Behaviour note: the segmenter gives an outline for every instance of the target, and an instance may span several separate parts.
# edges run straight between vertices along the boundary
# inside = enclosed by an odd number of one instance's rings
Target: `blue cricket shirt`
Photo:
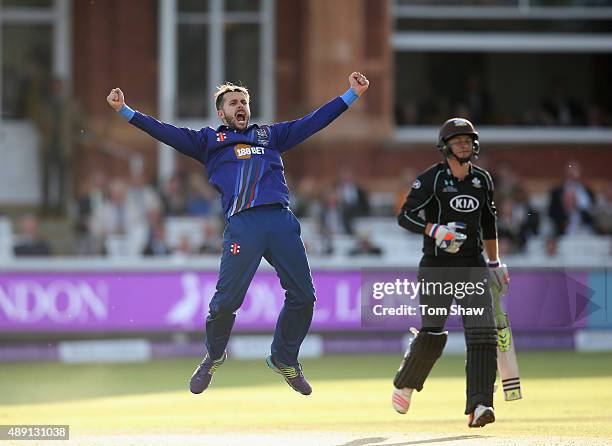
[[[330,101],[308,115],[296,120],[260,126],[253,124],[241,132],[222,125],[216,129],[209,127],[196,131],[188,128],[180,128],[157,120],[149,116],[133,110],[125,105],[120,113],[128,119],[130,123],[146,132],[154,138],[199,161],[205,166],[210,184],[220,192],[224,214],[227,219],[240,211],[260,205],[276,203],[289,206],[289,193],[285,178],[281,154],[300,143],[328,125],[349,107],[348,106],[358,97],[350,88],[345,94]]]

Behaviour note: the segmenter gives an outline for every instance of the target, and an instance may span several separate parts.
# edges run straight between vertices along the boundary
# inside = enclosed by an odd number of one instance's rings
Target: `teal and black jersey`
[[[427,255],[444,256],[475,256],[482,252],[482,240],[497,239],[496,218],[496,210],[493,198],[494,187],[490,174],[483,169],[471,164],[469,174],[461,181],[454,177],[447,163],[443,162],[431,167],[420,174],[414,182],[398,217],[398,223],[409,231],[423,234],[427,223],[435,223],[445,225],[451,222],[462,222],[466,224],[466,229],[461,231],[467,235],[467,239],[457,254],[450,254],[436,247],[434,239],[424,234],[423,252]]]

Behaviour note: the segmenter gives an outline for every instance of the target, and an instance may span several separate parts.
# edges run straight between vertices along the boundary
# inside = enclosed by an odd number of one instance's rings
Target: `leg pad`
[[[448,336],[448,332],[438,333],[432,333],[424,331],[420,331],[412,341],[402,361],[394,379],[394,386],[399,389],[407,387],[416,389],[418,391],[422,390],[424,382],[436,361],[441,355],[445,346]]]
[[[493,389],[497,367],[497,331],[493,328],[482,328],[472,329],[466,328],[465,333],[467,348],[466,375],[467,385],[466,398],[466,414],[472,413],[477,405],[481,403],[491,407],[493,406]]]

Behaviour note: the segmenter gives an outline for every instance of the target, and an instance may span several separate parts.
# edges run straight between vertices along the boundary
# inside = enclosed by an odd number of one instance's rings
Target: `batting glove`
[[[454,254],[458,252],[461,246],[468,237],[464,234],[458,232],[459,226],[451,227],[445,225],[433,224],[428,235],[434,239],[437,247],[449,253]]]
[[[489,272],[491,284],[492,291],[499,294],[499,296],[503,296],[507,294],[509,289],[509,275],[507,267],[505,264],[501,264],[499,260],[495,261],[488,261]]]

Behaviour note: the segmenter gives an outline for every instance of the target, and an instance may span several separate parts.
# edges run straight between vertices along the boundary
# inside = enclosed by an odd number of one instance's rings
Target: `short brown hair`
[[[226,93],[231,92],[238,92],[243,93],[248,104],[250,102],[250,98],[249,93],[247,87],[235,85],[231,82],[227,82],[218,86],[216,91],[214,95],[217,110],[221,110],[223,106],[223,98]]]

